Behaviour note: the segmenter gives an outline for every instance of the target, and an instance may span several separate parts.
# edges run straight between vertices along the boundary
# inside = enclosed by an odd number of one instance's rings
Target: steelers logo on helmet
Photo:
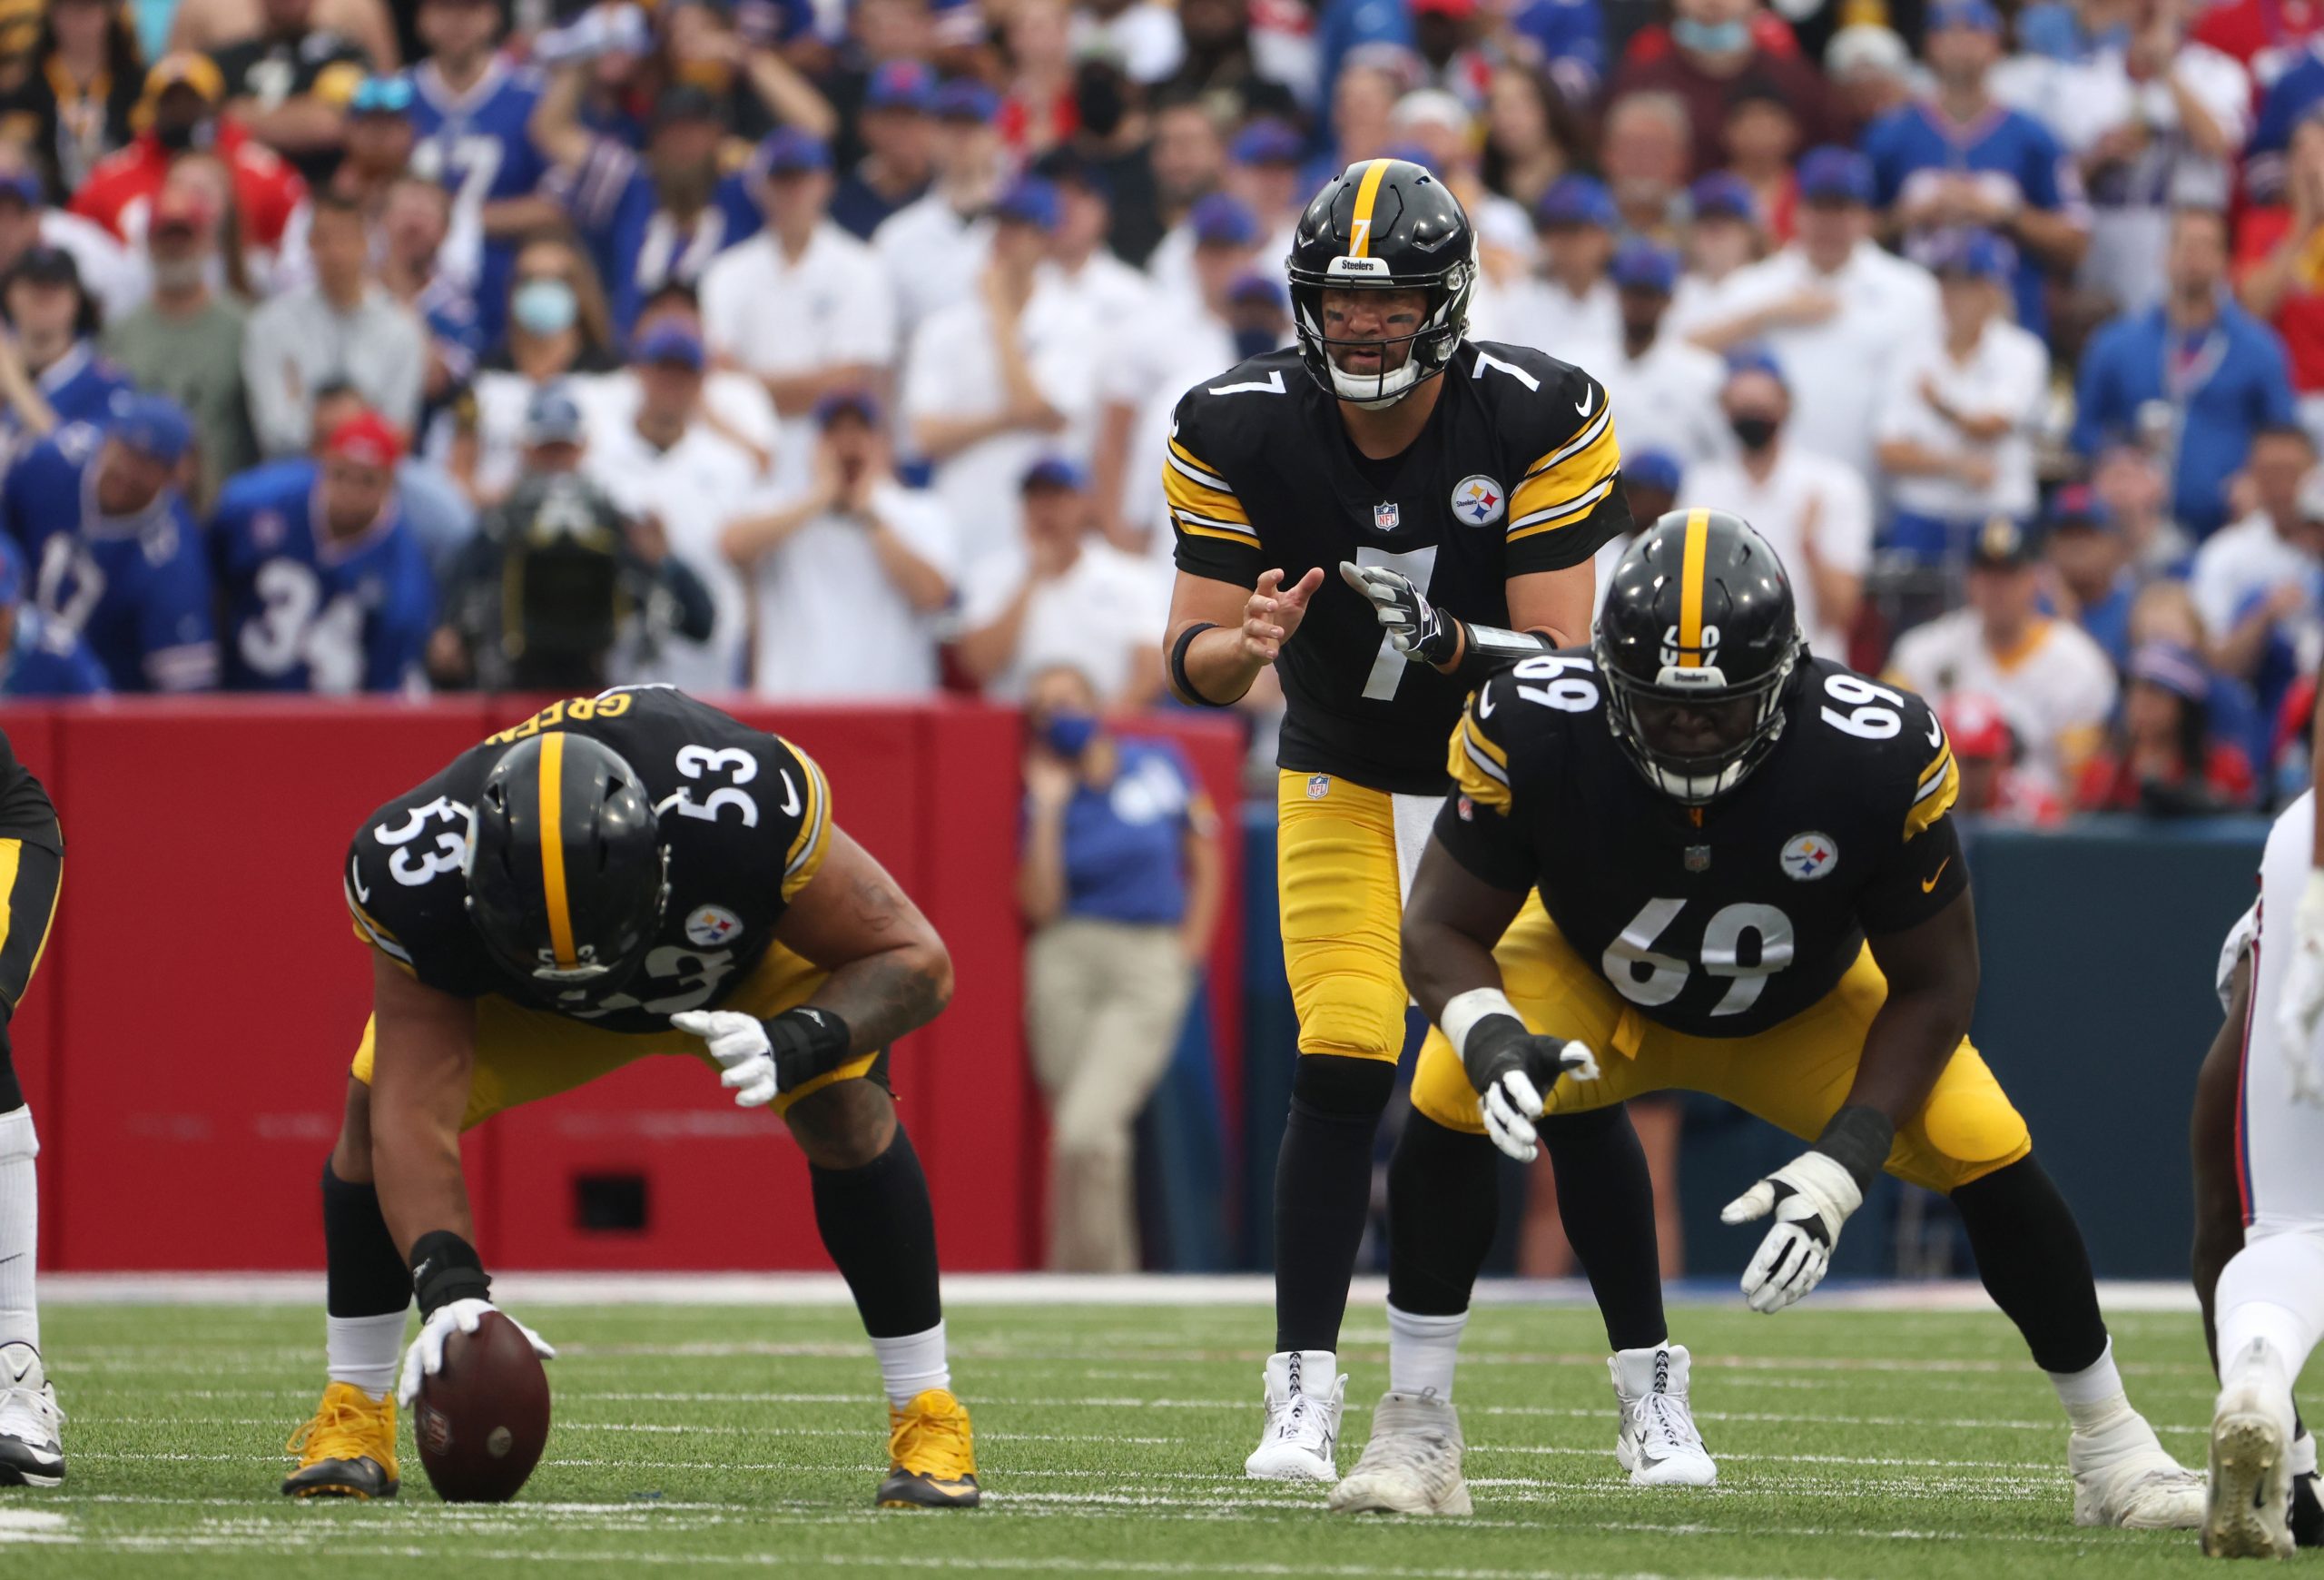
[[[1506,510],[1506,493],[1493,479],[1479,474],[1473,474],[1462,479],[1453,489],[1451,499],[1452,509],[1456,518],[1472,527],[1489,526],[1502,519]]]
[[[1797,881],[1813,881],[1827,875],[1836,865],[1838,858],[1837,844],[1829,835],[1819,832],[1807,832],[1796,835],[1787,842],[1779,854],[1779,863],[1786,875]]]
[[[1771,546],[1741,518],[1726,511],[1695,508],[1668,512],[1633,543],[1613,572],[1593,639],[1594,657],[1607,686],[1609,723],[1624,754],[1651,784],[1680,803],[1701,806],[1733,789],[1773,750],[1785,727],[1785,701],[1805,651],[1789,579]]]
[[[1476,272],[1476,235],[1457,197],[1426,168],[1409,161],[1380,158],[1353,163],[1317,193],[1301,217],[1286,264],[1302,363],[1328,393],[1369,410],[1390,405],[1444,370],[1465,332]],[[1382,293],[1368,305],[1362,295]]]

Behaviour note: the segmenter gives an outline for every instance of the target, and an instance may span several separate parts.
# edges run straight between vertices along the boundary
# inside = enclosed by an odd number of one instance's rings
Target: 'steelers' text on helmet
[[[563,731],[549,731],[510,746],[487,775],[478,800],[467,902],[473,925],[494,957],[548,1000],[593,999],[615,991],[637,969],[658,929],[667,902],[666,859],[650,797],[636,773],[622,756],[597,740]]]
[[[1772,751],[1785,726],[1784,703],[1804,651],[1790,580],[1770,544],[1739,517],[1717,509],[1693,509],[1667,512],[1632,544],[1613,572],[1592,645],[1608,688],[1610,723],[1620,745],[1650,784],[1685,805],[1703,805],[1735,787]],[[1675,708],[1696,717],[1723,710],[1734,716],[1712,750],[1683,754],[1656,741],[1656,725]]]
[[[1321,189],[1300,218],[1287,264],[1297,342],[1305,365],[1320,384],[1334,396],[1367,407],[1386,406],[1444,370],[1465,332],[1477,270],[1475,233],[1461,204],[1446,185],[1419,163],[1385,158],[1355,163]],[[1384,341],[1333,341],[1326,333],[1322,301],[1326,289],[1421,290],[1427,295],[1422,325],[1415,333]],[[1382,345],[1384,364],[1378,373],[1350,374],[1335,364],[1329,352],[1336,345]]]

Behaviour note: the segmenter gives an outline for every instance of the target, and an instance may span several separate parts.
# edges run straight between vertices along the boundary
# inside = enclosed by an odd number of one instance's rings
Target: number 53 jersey
[[[428,986],[464,998],[497,993],[620,1032],[667,1032],[670,1013],[716,1005],[765,953],[787,906],[818,871],[832,838],[830,794],[822,773],[803,752],[673,688],[636,686],[562,702],[465,752],[441,772],[377,810],[356,834],[343,874],[356,933]],[[466,876],[477,799],[487,774],[509,744],[548,730],[566,730],[601,741],[634,767],[655,807],[671,888],[660,932],[637,973],[610,996],[551,998],[497,965],[475,933],[468,917]]]
[[[1866,935],[1901,932],[1934,916],[1965,891],[1967,880],[1949,810],[1958,795],[1958,769],[1939,723],[1920,697],[1876,684],[1837,664],[1808,657],[1792,681],[1781,736],[1764,762],[1731,792],[1696,814],[1649,785],[1611,735],[1604,708],[1603,684],[1586,649],[1525,659],[1479,691],[1452,736],[1449,766],[1457,786],[1436,822],[1435,838],[1474,877],[1508,892],[1539,887],[1547,913],[1575,953],[1649,1021],[1689,1036],[1745,1037],[1776,1025],[1823,1001],[1857,958]]]

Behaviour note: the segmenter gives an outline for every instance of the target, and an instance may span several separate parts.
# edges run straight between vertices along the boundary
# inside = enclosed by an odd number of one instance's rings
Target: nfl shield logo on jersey
[[[1506,506],[1505,495],[1494,479],[1481,474],[1463,478],[1452,492],[1451,504],[1454,515],[1465,524],[1482,527],[1502,519]]]
[[[1811,881],[1827,875],[1836,864],[1837,857],[1837,844],[1827,835],[1815,831],[1796,835],[1786,844],[1780,854],[1780,864],[1787,875],[1797,881]]]
[[[694,909],[687,917],[684,931],[690,942],[699,946],[711,947],[731,943],[742,929],[742,922],[737,914],[721,906],[706,904]]]
[[[1400,507],[1395,501],[1378,503],[1374,508],[1374,526],[1376,530],[1384,532],[1395,530],[1400,526]]]
[[[1305,792],[1309,798],[1318,800],[1327,797],[1330,787],[1330,778],[1328,775],[1317,773],[1309,777]]]

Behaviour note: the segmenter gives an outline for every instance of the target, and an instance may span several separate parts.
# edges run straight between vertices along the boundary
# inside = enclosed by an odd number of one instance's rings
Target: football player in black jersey
[[[342,876],[357,936],[372,949],[373,1016],[354,1062],[343,1129],[321,1178],[328,1264],[330,1383],[317,1413],[297,1437],[286,1494],[385,1496],[396,1492],[395,1402],[409,1403],[453,1330],[472,1330],[490,1303],[460,1167],[459,1133],[503,1110],[572,1089],[648,1054],[683,1054],[710,1062],[743,1107],[767,1106],[783,1119],[809,1161],[817,1227],[870,1332],[890,1401],[890,1469],[876,1493],[881,1506],[971,1507],[979,1497],[968,1413],[950,1392],[931,1209],[925,1177],[885,1087],[885,1048],[941,1011],[950,992],[950,961],[937,933],[877,863],[833,823],[825,777],[798,749],[668,687],[632,687],[561,703],[480,745],[364,822]],[[397,1370],[406,1311],[416,1297],[423,1327]]]
[[[1374,1133],[1392,1088],[1406,1017],[1396,938],[1402,893],[1447,781],[1441,746],[1469,690],[1496,666],[1581,637],[1591,619],[1594,551],[1629,523],[1607,391],[1586,372],[1539,350],[1466,340],[1477,241],[1458,200],[1424,167],[1395,159],[1354,163],[1315,197],[1300,220],[1288,263],[1297,348],[1253,358],[1187,391],[1177,408],[1163,474],[1178,572],[1165,653],[1174,690],[1188,702],[1224,706],[1242,697],[1264,667],[1276,667],[1285,696],[1278,790],[1280,918],[1301,1053],[1275,1179],[1276,1348],[1264,1368],[1267,1427],[1246,1469],[1253,1476],[1335,1481],[1334,1446],[1344,1392],[1335,1353],[1350,1275],[1369,1206]],[[1551,1130],[1555,1166],[1587,1175],[1597,1212],[1568,1225],[1585,1269],[1598,1274],[1597,1242],[1651,1231],[1651,1185],[1627,1117],[1612,1109]],[[1664,1339],[1659,1287],[1651,1278],[1600,1292],[1617,1348]]]
[[[44,1374],[34,1287],[37,1229],[36,1138],[34,1121],[12,1061],[8,1027],[36,968],[47,938],[60,891],[63,841],[58,817],[41,783],[19,762],[5,735],[0,735],[0,1486],[57,1486],[66,1474],[55,1395]]]
[[[1806,651],[1787,578],[1768,542],[1733,515],[1698,509],[1664,516],[1619,562],[1591,645],[1525,660],[1479,690],[1451,742],[1457,794],[1439,817],[1404,914],[1404,970],[1417,1001],[1449,1039],[1424,1052],[1392,1179],[1391,1299],[1405,1309],[1459,1318],[1492,1231],[1495,1150],[1530,1159],[1537,1119],[1669,1088],[1717,1094],[1811,1142],[1808,1150],[1729,1202],[1723,1220],[1769,1225],[1741,1283],[1752,1309],[1772,1313],[1813,1289],[1869,1179],[1881,1170],[1952,1198],[1989,1291],[2050,1374],[2068,1414],[2076,1524],[2192,1527],[2204,1506],[2201,1480],[2173,1461],[2124,1397],[2078,1226],[2035,1158],[2024,1124],[1967,1038],[1979,970],[1967,877],[1952,819],[1959,775],[1945,736],[1925,703]],[[1465,1506],[1452,1383],[1458,1321],[1433,1346],[1391,1343],[1396,1429],[1374,1437],[1333,1506],[1427,1510]],[[1687,1390],[1688,1357],[1673,1348],[1620,1443],[1626,1465],[1650,1463],[1662,1433],[1662,1397]],[[1546,910],[1520,910],[1536,885]]]

